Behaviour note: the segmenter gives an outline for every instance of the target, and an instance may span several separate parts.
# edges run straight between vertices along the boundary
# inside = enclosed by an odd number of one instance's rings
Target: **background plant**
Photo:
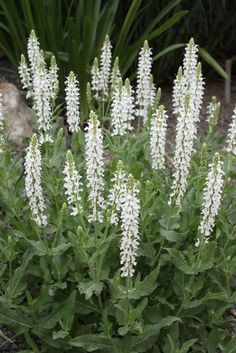
[[[90,97],[94,112],[90,113],[88,129],[74,132],[71,138],[65,128],[60,128],[61,124],[55,109],[53,118],[52,135],[53,142],[43,141],[40,149],[35,134],[28,149],[35,168],[28,168],[27,175],[42,168],[41,175],[37,172],[32,180],[33,184],[41,179],[47,225],[41,228],[33,219],[28,199],[30,194],[25,195],[23,155],[13,155],[8,145],[0,155],[0,290],[0,321],[25,337],[33,352],[105,352],[124,353],[136,352],[159,353],[216,352],[218,348],[227,353],[234,352],[236,339],[229,331],[235,320],[228,314],[235,302],[235,231],[236,193],[234,180],[236,172],[235,155],[230,151],[223,150],[220,157],[224,163],[225,182],[221,207],[208,243],[202,240],[199,247],[194,246],[198,237],[204,187],[210,164],[219,146],[211,129],[207,139],[197,138],[196,151],[192,151],[186,192],[180,206],[168,203],[171,190],[173,169],[165,156],[164,170],[160,171],[153,170],[149,146],[150,123],[153,113],[160,103],[160,89],[157,99],[147,111],[148,117],[146,125],[142,125],[123,136],[113,135],[110,129],[110,114],[109,97],[104,101]],[[102,192],[105,200],[113,203],[115,197],[110,197],[118,165],[123,187],[130,186],[128,200],[138,197],[138,201],[134,203],[135,220],[140,207],[138,230],[139,243],[134,276],[122,277],[120,271],[120,242],[124,235],[127,214],[121,209],[122,222],[116,225],[109,221],[114,207],[106,206],[103,221],[90,221],[92,182],[87,185],[86,177],[92,178],[95,165],[100,187],[92,192]],[[73,212],[75,206],[83,206],[83,211],[78,207],[77,212],[71,215],[71,204],[65,192],[73,180],[79,180],[83,185],[74,184]],[[35,150],[40,151],[42,159],[32,157]],[[235,139],[234,123],[229,136]],[[102,147],[106,158],[101,160]],[[129,220],[136,231],[132,216]],[[119,207],[115,207],[118,215],[120,221]],[[38,188],[33,191],[37,196]]]
[[[158,37],[178,22],[188,12],[181,10],[175,12],[175,8],[182,0],[174,0],[163,6],[157,17],[151,17],[150,22],[145,24],[140,35],[136,36],[138,24],[142,23],[146,11],[149,6],[143,6],[142,0],[132,0],[123,12],[123,3],[118,0],[99,1],[87,0],[72,0],[68,1],[46,0],[33,1],[27,0],[16,1],[12,0],[7,1],[1,0],[0,5],[1,23],[0,21],[1,35],[0,46],[13,65],[17,68],[21,53],[26,54],[26,42],[31,30],[34,29],[40,40],[41,46],[47,53],[49,57],[54,53],[60,68],[61,79],[72,70],[79,75],[80,83],[82,112],[87,113],[87,106],[85,98],[86,92],[86,85],[89,79],[91,63],[93,59],[99,52],[106,34],[110,34],[115,50],[114,55],[119,56],[121,70],[124,75],[133,63],[139,48],[145,39],[151,40]],[[121,17],[123,24],[119,23]]]

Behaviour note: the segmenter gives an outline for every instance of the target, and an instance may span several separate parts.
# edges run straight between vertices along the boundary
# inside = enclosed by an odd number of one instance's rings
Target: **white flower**
[[[152,62],[152,50],[150,49],[147,41],[145,41],[143,47],[140,52],[138,61],[137,82],[136,97],[136,101],[138,108],[137,115],[144,117],[144,123],[147,123],[148,113],[149,109],[154,106],[155,98],[155,87],[153,83],[153,78],[151,74]]]
[[[101,50],[100,67],[99,74],[100,72],[100,89],[105,97],[107,97],[109,93],[109,85],[111,73],[111,69],[112,53],[111,51],[112,47],[108,35],[106,35],[105,40],[103,44],[103,46]]]
[[[28,44],[27,48],[28,56],[30,64],[31,73],[34,74],[38,67],[38,64],[41,60],[41,54],[39,42],[34,30],[32,30],[30,36],[28,40]]]
[[[236,105],[233,114],[231,123],[229,128],[227,140],[228,146],[227,145],[227,150],[228,152],[232,152],[235,156],[236,154]]]
[[[77,170],[76,169],[74,160],[71,151],[67,151],[65,168],[64,169],[63,174],[64,172],[64,186],[66,190],[65,194],[67,195],[67,202],[70,207],[72,216],[76,216],[78,213],[82,213],[83,212],[83,208],[81,204],[81,198],[80,194],[82,190],[82,187],[81,178]]]
[[[127,179],[127,174],[124,170],[124,166],[122,162],[123,161],[119,161],[117,165],[117,170],[116,170],[112,179],[112,187],[109,194],[108,198],[109,200],[108,205],[110,223],[113,224],[117,225],[118,223],[118,215],[120,214],[121,208],[121,200],[126,190],[125,183]]]
[[[116,57],[112,70],[111,77],[111,92],[113,92],[117,87],[121,78],[121,75],[119,67],[119,59],[120,58]]]
[[[72,132],[78,132],[80,127],[79,126],[80,119],[79,104],[79,83],[75,76],[74,72],[71,71],[66,81],[66,89],[65,87],[66,95],[65,99],[66,101],[66,106],[67,110],[66,111],[67,121],[69,126],[69,130]]]
[[[98,118],[96,114],[91,110],[90,117],[86,131],[87,131],[85,139],[86,139],[86,148],[85,152],[86,162],[87,182],[87,186],[89,190],[89,199],[92,209],[92,213],[89,217],[89,222],[103,221],[103,209],[105,208],[103,195],[104,183],[103,179],[104,173],[103,146],[103,137],[102,132]]]
[[[33,100],[34,104],[33,106],[36,112],[38,120],[38,126],[40,133],[40,143],[47,141],[52,142],[51,132],[52,124],[51,95],[50,81],[47,69],[46,70],[44,58],[42,61],[38,63],[38,66],[33,77]]]
[[[202,215],[200,224],[199,229],[205,240],[207,242],[209,237],[213,230],[215,223],[215,219],[219,211],[222,197],[223,187],[224,182],[223,177],[224,174],[222,168],[223,163],[221,161],[218,153],[215,153],[212,164],[210,164],[207,179],[203,193],[203,203],[201,215]]]
[[[100,74],[98,60],[99,59],[95,58],[93,64],[91,71],[91,78],[92,76],[91,85],[92,91],[94,92],[94,96],[97,100],[98,98],[98,97],[100,89]]]
[[[2,153],[4,148],[5,143],[4,132],[4,125],[3,108],[3,99],[1,91],[0,93],[0,153]]]
[[[139,225],[140,203],[138,196],[139,192],[139,187],[137,182],[133,178],[131,174],[127,180],[125,192],[122,194],[121,201],[121,224],[122,234],[120,246],[120,254],[121,272],[121,276],[126,277],[132,277],[134,274],[136,263],[137,251],[140,239],[139,234]]]
[[[25,186],[26,194],[29,200],[29,205],[32,213],[32,217],[36,223],[40,226],[45,226],[47,223],[47,218],[44,213],[46,207],[43,195],[41,183],[41,157],[40,148],[36,133],[32,137],[29,147],[28,146],[25,161]]]
[[[28,98],[32,97],[32,81],[30,73],[30,69],[29,69],[24,55],[22,53],[20,64],[18,69],[21,80],[22,85],[23,89],[26,89],[27,91],[26,97]]]
[[[178,72],[177,77],[174,83],[173,94],[173,103],[174,113],[177,117],[176,138],[176,146],[174,158],[174,178],[172,186],[172,191],[170,196],[169,205],[174,200],[176,204],[180,204],[186,189],[187,183],[187,178],[189,174],[190,163],[193,150],[193,146],[197,131],[196,124],[199,120],[199,117],[203,94],[203,81],[200,62],[198,65],[196,58],[197,47],[192,38],[186,48],[184,60],[184,69],[180,68]]]
[[[51,59],[49,73],[49,79],[50,95],[52,100],[53,100],[54,102],[57,97],[59,90],[58,69],[59,71],[56,61],[55,56],[52,56]]]
[[[118,135],[122,136],[126,134],[126,132],[132,130],[131,122],[134,118],[134,100],[132,94],[132,88],[128,79],[127,78],[123,87],[122,83],[122,79],[121,78],[115,89],[112,96],[111,114],[112,122],[111,121],[112,129],[112,135]]]
[[[167,118],[168,118],[165,110],[163,104],[156,109],[156,110],[154,114],[152,115],[150,133],[150,146],[152,161],[152,168],[155,170],[160,170],[164,168],[165,156],[165,146],[166,138]]]

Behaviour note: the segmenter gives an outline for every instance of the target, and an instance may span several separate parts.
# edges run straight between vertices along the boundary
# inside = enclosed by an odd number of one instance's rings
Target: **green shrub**
[[[32,350],[26,352],[112,352],[116,353],[147,352],[169,353],[234,352],[236,340],[229,331],[235,320],[229,313],[235,302],[235,274],[236,266],[235,229],[236,199],[235,180],[236,110],[229,130],[226,149],[219,154],[219,139],[216,132],[216,122],[219,108],[214,98],[209,109],[209,133],[207,138],[195,136],[203,92],[201,66],[197,62],[197,48],[192,39],[187,46],[183,68],[179,70],[174,86],[174,111],[177,121],[176,149],[165,152],[167,114],[164,107],[160,105],[161,91],[156,91],[151,74],[151,51],[146,41],[140,53],[136,94],[127,79],[123,84],[116,65],[110,86],[111,50],[108,36],[103,46],[101,57],[93,67],[93,80],[87,91],[91,111],[84,130],[79,127],[78,81],[72,72],[67,79],[66,88],[67,121],[70,134],[58,116],[52,86],[52,69],[48,70],[34,34],[32,32],[28,64],[23,60],[21,66],[21,75],[33,102],[37,134],[33,135],[25,157],[10,151],[1,124],[2,150],[0,157],[0,289],[0,322],[10,327],[19,335],[24,335]]]

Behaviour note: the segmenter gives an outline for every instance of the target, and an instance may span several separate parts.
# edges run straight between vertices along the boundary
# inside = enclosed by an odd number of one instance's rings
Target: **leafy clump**
[[[0,133],[4,143],[0,156],[0,289],[0,322],[10,327],[19,335],[24,335],[33,352],[101,352],[118,353],[145,352],[149,353],[234,352],[236,340],[232,330],[235,319],[231,314],[235,299],[236,245],[235,240],[236,192],[234,180],[236,171],[235,152],[234,114],[226,140],[227,148],[220,151],[216,142],[218,138],[216,131],[217,118],[209,118],[210,127],[206,139],[196,136],[204,87],[201,69],[197,56],[198,48],[192,39],[186,47],[183,68],[179,68],[173,91],[174,112],[177,120],[176,145],[172,162],[172,151],[165,152],[167,126],[168,122],[166,109],[161,103],[161,89],[156,90],[151,74],[152,52],[146,41],[140,52],[136,88],[121,77],[117,58],[112,69],[111,45],[108,36],[102,48],[100,61],[96,59],[92,68],[92,84],[87,86],[88,103],[91,109],[85,128],[80,125],[79,79],[71,72],[66,80],[66,115],[68,130],[59,118],[60,106],[57,106],[57,67],[54,58],[49,68],[33,31],[29,41],[29,65],[23,57],[20,67],[22,82],[33,102],[36,130],[23,157],[11,153],[3,128]],[[219,107],[214,97],[215,113],[218,117]]]

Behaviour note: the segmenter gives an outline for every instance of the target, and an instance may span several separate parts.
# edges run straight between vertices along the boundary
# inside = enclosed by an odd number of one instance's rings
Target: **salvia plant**
[[[201,136],[197,132],[204,88],[204,82],[198,57],[198,47],[192,38],[185,49],[183,64],[174,82],[173,95],[173,112],[176,118],[176,134],[173,151],[166,139],[171,110],[164,107],[161,101],[161,89],[156,90],[151,73],[152,53],[146,40],[139,54],[137,81],[131,86],[129,80],[120,76],[119,59],[112,60],[112,46],[107,35],[100,56],[95,59],[91,69],[91,81],[87,86],[87,96],[90,112],[84,125],[80,124],[80,81],[72,71],[65,80],[65,119],[62,125],[57,101],[59,72],[54,58],[48,67],[36,36],[33,31],[28,42],[28,59],[22,56],[19,71],[27,96],[34,102],[32,111],[35,122],[35,131],[24,152],[12,153],[3,124],[2,100],[0,100],[0,135],[2,140],[0,159],[0,322],[24,337],[28,345],[27,353],[35,352],[160,353],[234,353],[236,341],[235,317],[236,285],[236,190],[235,186],[236,164],[236,114],[235,110],[223,144],[217,133],[217,121],[220,106],[214,97],[208,108],[208,130]]]

